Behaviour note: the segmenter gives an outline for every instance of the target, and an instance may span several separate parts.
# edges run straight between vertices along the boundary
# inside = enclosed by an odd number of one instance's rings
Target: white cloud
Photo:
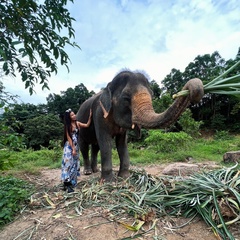
[[[76,32],[76,42],[81,46],[81,51],[67,47],[67,50],[72,62],[69,75],[64,67],[59,67],[58,75],[51,78],[49,84],[51,91],[43,93],[37,87],[36,101],[43,102],[50,92],[58,94],[70,87],[74,88],[78,84],[83,83],[90,90],[98,91],[110,81],[121,68],[128,68],[132,70],[141,69],[146,71],[150,77],[159,83],[170,72],[172,68],[176,68],[182,71],[197,55],[210,54],[215,51],[219,52],[221,56],[227,60],[235,57],[240,46],[240,1],[236,0],[207,0],[203,1],[171,0],[167,1],[159,0],[103,0],[99,1],[91,0],[81,0],[69,5],[69,9],[76,20],[74,24],[74,28]],[[28,91],[26,90],[20,96],[28,96]],[[19,79],[15,84],[19,84]],[[24,89],[21,85],[18,87]]]

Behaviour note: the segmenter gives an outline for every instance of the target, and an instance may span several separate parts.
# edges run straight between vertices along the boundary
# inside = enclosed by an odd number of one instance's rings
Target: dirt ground
[[[67,194],[60,189],[60,169],[43,169],[39,175],[25,175],[21,177],[37,186],[37,188],[43,192],[53,191],[59,204],[53,208],[50,204],[45,207],[26,207],[17,218],[15,221],[7,225],[0,233],[0,239],[7,240],[21,240],[25,239],[40,240],[93,240],[113,240],[134,239],[173,240],[179,240],[183,239],[190,240],[214,240],[218,239],[210,228],[200,219],[196,218],[187,225],[188,219],[182,218],[174,218],[166,217],[162,218],[143,226],[144,231],[135,232],[128,230],[125,226],[118,222],[109,220],[108,213],[99,208],[85,209],[78,215],[74,209],[70,210],[67,207],[71,200],[59,201],[59,199],[64,198]],[[147,173],[158,176],[167,165],[151,165],[144,168]],[[82,181],[100,174],[98,173],[88,176],[81,175],[78,181]],[[240,234],[237,227],[233,230],[237,240],[240,240]],[[127,218],[124,220],[130,224],[135,220]],[[208,167],[205,162],[204,167]],[[51,198],[52,203],[55,200]],[[80,189],[75,190],[80,192]],[[47,198],[46,196],[41,196]]]

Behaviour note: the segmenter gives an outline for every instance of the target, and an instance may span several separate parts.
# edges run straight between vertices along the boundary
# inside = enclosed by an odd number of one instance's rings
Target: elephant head
[[[189,95],[185,97],[179,97],[167,110],[162,113],[156,113],[153,108],[152,103],[152,95],[147,78],[143,74],[124,71],[117,75],[107,86],[104,90],[100,98],[100,105],[103,111],[104,118],[107,118],[111,112],[117,125],[127,129],[141,129],[141,127],[150,129],[163,128],[167,127],[176,121],[185,110],[191,102],[196,103],[200,101],[204,94],[202,80],[195,78],[187,82],[183,89],[191,91]]]

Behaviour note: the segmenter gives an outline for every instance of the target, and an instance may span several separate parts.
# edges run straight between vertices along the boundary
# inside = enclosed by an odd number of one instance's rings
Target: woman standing
[[[64,115],[64,144],[62,162],[62,169],[61,178],[64,184],[64,190],[67,190],[69,194],[70,192],[74,192],[74,187],[76,186],[77,182],[77,177],[80,170],[80,159],[79,155],[78,136],[78,132],[81,127],[89,127],[91,120],[92,113],[90,109],[90,111],[89,118],[87,123],[83,123],[78,121],[76,121],[76,116],[74,112],[70,109],[67,109]]]

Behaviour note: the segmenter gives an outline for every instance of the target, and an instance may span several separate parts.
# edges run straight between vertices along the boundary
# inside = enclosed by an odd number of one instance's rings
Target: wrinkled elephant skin
[[[133,129],[140,133],[141,126],[148,129],[164,128],[175,122],[181,114],[187,108],[191,102],[195,103],[200,101],[204,94],[202,81],[198,79],[193,79],[187,82],[183,89],[188,89],[191,93],[186,97],[179,97],[174,102],[167,110],[159,114],[154,112],[152,105],[152,101],[151,92],[148,80],[143,74],[129,71],[123,71],[118,74],[102,91],[85,101],[81,106],[77,114],[77,121],[86,122],[88,117],[90,108],[92,109],[92,121],[90,127],[80,129],[80,149],[82,153],[84,164],[84,170],[85,174],[90,174],[97,171],[97,156],[99,149],[101,156],[101,178],[106,181],[112,181],[114,177],[112,169],[112,139],[115,138],[116,146],[120,161],[120,166],[118,176],[126,179],[129,175],[129,153],[128,155],[126,132],[129,129]],[[89,145],[91,145],[91,161],[89,158]]]

